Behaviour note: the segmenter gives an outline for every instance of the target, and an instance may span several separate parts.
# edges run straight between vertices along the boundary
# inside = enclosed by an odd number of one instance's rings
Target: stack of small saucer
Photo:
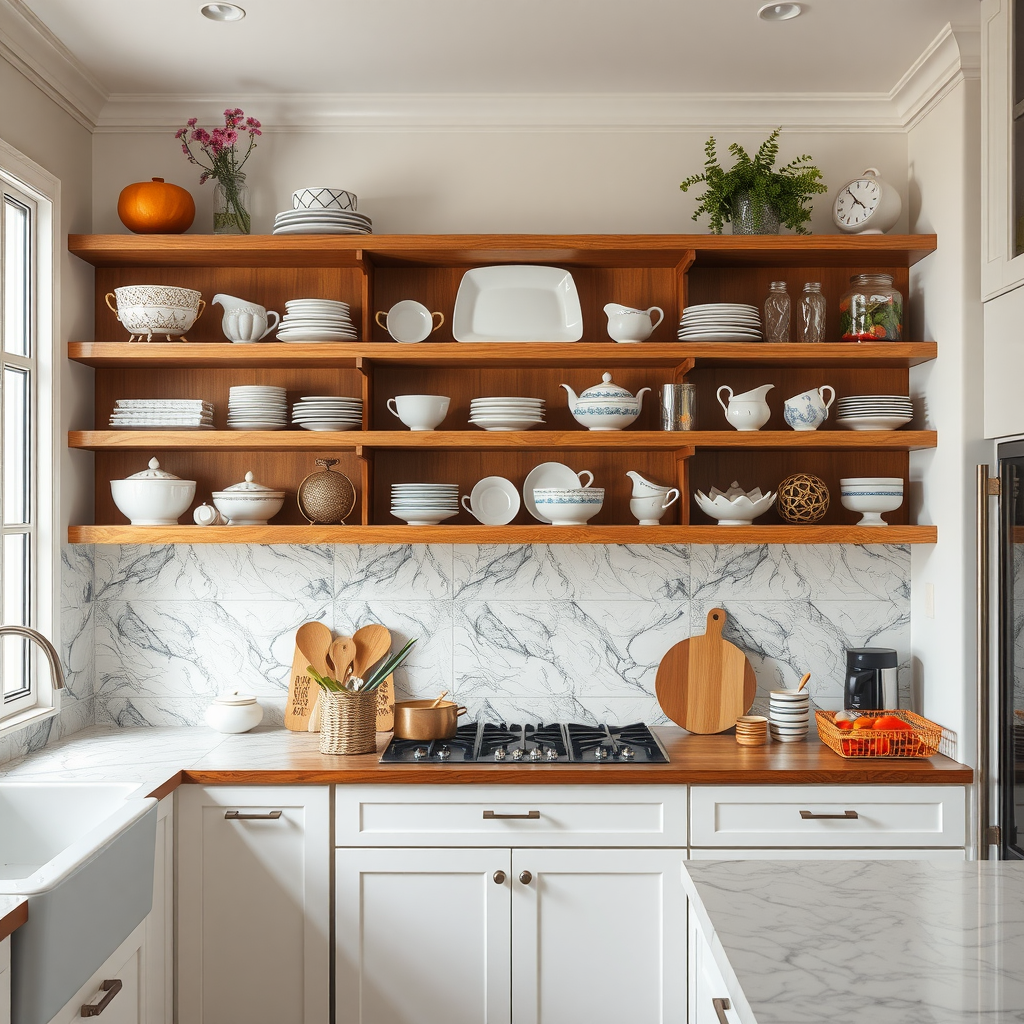
[[[406,521],[410,525],[435,525],[457,514],[459,510],[459,484],[408,483],[392,484],[391,514]]]
[[[686,307],[680,320],[678,338],[684,341],[719,341],[758,342],[763,340],[760,312],[757,306],[734,303],[711,303]]]
[[[806,690],[796,689],[772,690],[770,694],[770,727],[772,740],[782,742],[792,742],[804,740],[807,736],[810,713],[810,695]]]
[[[285,302],[286,312],[280,323],[277,336],[282,342],[324,342],[354,340],[358,338],[358,333],[351,319],[349,304],[333,299],[296,299]]]
[[[901,395],[866,395],[838,398],[836,424],[856,430],[894,430],[910,422],[913,417],[913,405],[910,397]]]
[[[747,746],[761,746],[767,742],[768,732],[768,720],[765,716],[745,715],[738,718],[735,729],[735,736],[737,744]]]
[[[471,399],[471,408],[470,423],[490,431],[522,431],[545,422],[545,400],[538,398],[514,397],[488,397]]]
[[[109,426],[120,429],[213,429],[213,403],[198,399],[121,399],[115,401],[115,406],[109,420]]]
[[[227,423],[228,429],[245,430],[283,430],[287,424],[288,405],[285,388],[274,386],[236,386],[229,389],[229,397]]]
[[[292,406],[292,423],[310,431],[345,431],[362,428],[362,400],[358,398],[323,396],[304,396]]]

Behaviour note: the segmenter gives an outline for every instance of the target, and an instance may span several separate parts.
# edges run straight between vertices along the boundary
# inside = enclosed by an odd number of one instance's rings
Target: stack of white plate
[[[365,215],[352,210],[321,209],[296,209],[279,212],[275,218],[274,234],[372,234],[372,220]]]
[[[315,431],[345,431],[362,428],[362,399],[352,398],[325,396],[304,396],[292,406],[292,423],[305,429]]]
[[[117,399],[109,421],[109,426],[120,429],[213,429],[213,403],[197,399]]]
[[[757,306],[734,303],[712,303],[688,306],[684,311],[680,320],[678,338],[685,341],[723,341],[754,342],[763,341],[760,311]]]
[[[279,340],[286,342],[325,342],[353,340],[358,338],[358,333],[350,317],[350,308],[347,303],[329,299],[296,299],[285,302],[286,312],[280,323],[277,335]]]
[[[913,417],[913,406],[910,396],[894,395],[866,395],[841,398],[837,400],[837,424],[857,430],[894,430],[910,422]]]
[[[435,525],[457,514],[459,510],[459,488],[457,484],[404,483],[392,485],[391,514],[405,521],[410,525]]]
[[[227,425],[229,429],[246,430],[283,430],[287,424],[288,405],[285,388],[274,386],[236,386],[229,389],[229,396]]]
[[[516,431],[527,430],[534,426],[545,422],[545,400],[536,398],[512,397],[486,397],[471,400],[471,413],[469,422],[486,430],[499,431]]]

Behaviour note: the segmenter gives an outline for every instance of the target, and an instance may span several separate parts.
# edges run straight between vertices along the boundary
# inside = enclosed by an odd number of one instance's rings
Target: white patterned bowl
[[[106,301],[124,327],[132,334],[150,337],[154,334],[176,335],[180,336],[190,330],[205,308],[205,304],[198,290],[162,285],[133,285],[119,287],[106,295]],[[116,310],[110,303],[112,295],[116,302]]]
[[[240,491],[219,491],[212,494],[214,505],[227,520],[229,526],[268,526],[268,520],[280,512],[285,500],[284,492],[263,492],[247,493]]]
[[[320,210],[357,211],[357,195],[336,187],[309,187],[297,190],[292,193],[292,205],[295,210]]]
[[[603,506],[605,492],[604,488],[534,488],[533,492],[535,505],[538,511],[547,516],[553,525],[582,525],[599,513]]]
[[[902,505],[904,494],[904,483],[902,478],[845,478],[840,480],[841,502],[844,508],[863,515],[856,525],[877,527],[887,525],[881,517],[881,513],[894,511]]]

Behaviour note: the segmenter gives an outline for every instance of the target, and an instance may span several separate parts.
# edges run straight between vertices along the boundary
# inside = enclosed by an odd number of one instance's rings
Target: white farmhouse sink
[[[0,783],[0,893],[28,897],[30,919],[12,936],[12,985],[13,1019],[21,1024],[47,1024],[151,910],[155,851],[156,799],[128,797],[138,789],[137,784],[56,782],[52,783]]]

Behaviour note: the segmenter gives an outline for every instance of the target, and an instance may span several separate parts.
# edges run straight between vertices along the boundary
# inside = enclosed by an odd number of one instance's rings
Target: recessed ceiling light
[[[759,8],[757,15],[762,20],[773,22],[789,20],[800,16],[803,12],[803,5],[799,3],[769,3]]]
[[[201,7],[200,12],[203,16],[213,21],[226,22],[239,21],[246,16],[245,10],[237,5],[224,3],[211,3]]]

